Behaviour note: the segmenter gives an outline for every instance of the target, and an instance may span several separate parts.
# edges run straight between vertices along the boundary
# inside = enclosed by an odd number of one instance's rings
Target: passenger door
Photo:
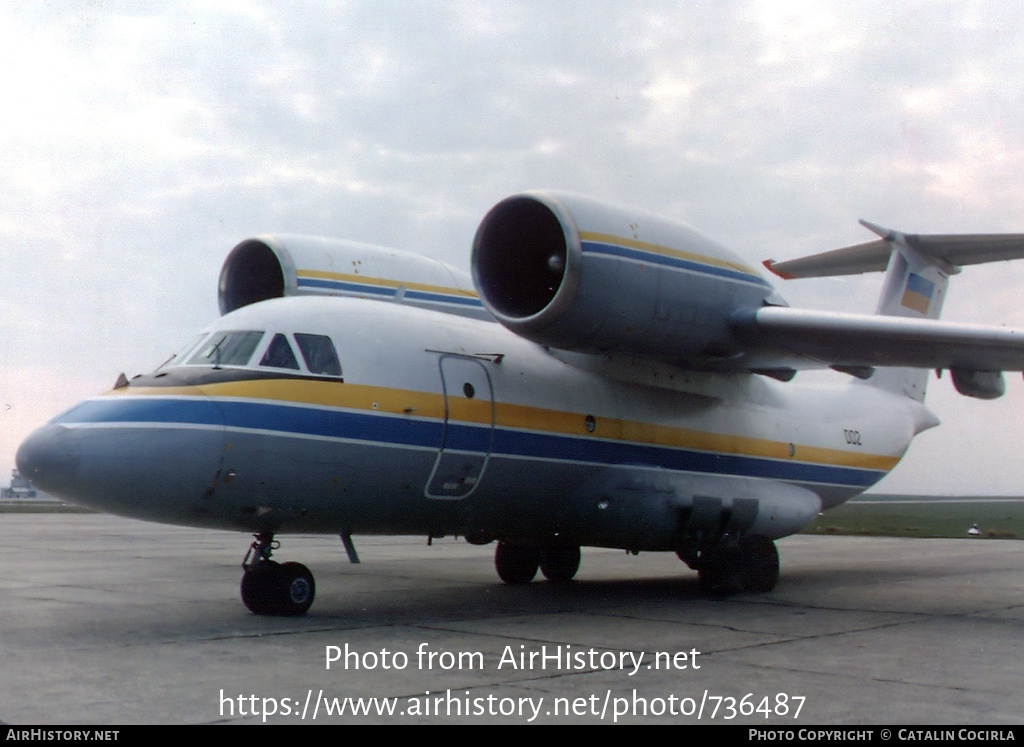
[[[444,426],[441,447],[425,491],[427,497],[437,499],[461,499],[470,495],[480,483],[491,451],[494,421],[494,406],[491,380],[485,366],[477,359],[453,355],[442,355],[438,360],[444,395]]]

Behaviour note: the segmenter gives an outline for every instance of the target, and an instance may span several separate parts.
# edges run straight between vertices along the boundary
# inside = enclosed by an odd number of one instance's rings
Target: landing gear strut
[[[251,612],[260,615],[298,616],[307,612],[315,597],[315,584],[311,571],[301,563],[291,562],[280,564],[270,559],[272,553],[279,545],[273,538],[273,533],[261,533],[256,535],[243,562],[244,573],[240,585],[242,601]]]
[[[764,536],[751,535],[737,541],[712,546],[702,551],[699,559],[698,576],[701,587],[708,594],[719,597],[743,592],[762,593],[771,591],[777,583],[779,576],[779,562],[777,550],[773,541]]]

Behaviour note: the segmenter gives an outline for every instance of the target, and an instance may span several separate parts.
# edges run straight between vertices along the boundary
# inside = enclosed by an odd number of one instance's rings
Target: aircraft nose
[[[20,472],[42,491],[75,504],[119,514],[172,523],[195,523],[221,510],[214,495],[225,447],[223,416],[216,404],[201,398],[177,401],[171,398],[103,397],[85,401],[31,434],[18,449],[15,461]]]
[[[39,489],[56,496],[63,497],[69,487],[74,484],[79,461],[78,452],[73,440],[68,437],[68,429],[62,425],[48,424],[33,432],[18,448],[15,459],[19,472]]]

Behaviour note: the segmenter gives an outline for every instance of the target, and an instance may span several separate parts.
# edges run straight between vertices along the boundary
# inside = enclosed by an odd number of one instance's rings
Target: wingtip
[[[897,231],[875,224],[861,218],[858,222],[863,226],[877,235],[884,240],[889,241],[896,241],[900,235]]]

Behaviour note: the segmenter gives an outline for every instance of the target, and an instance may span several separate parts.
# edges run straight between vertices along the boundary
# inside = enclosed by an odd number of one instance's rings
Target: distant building
[[[12,472],[10,487],[0,489],[0,500],[27,501],[52,501],[57,500],[50,496],[36,490],[29,480],[20,474],[16,468]]]

